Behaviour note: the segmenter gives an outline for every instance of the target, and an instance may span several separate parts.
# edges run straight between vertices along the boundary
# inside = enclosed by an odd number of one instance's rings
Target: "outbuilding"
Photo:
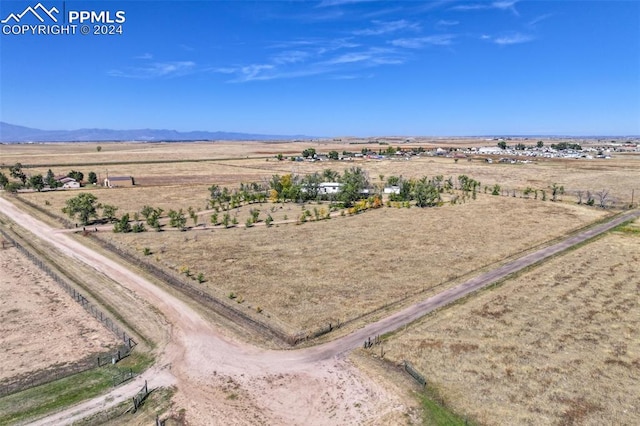
[[[114,176],[108,177],[104,180],[103,186],[111,188],[118,187],[130,187],[135,185],[135,179],[131,176]]]

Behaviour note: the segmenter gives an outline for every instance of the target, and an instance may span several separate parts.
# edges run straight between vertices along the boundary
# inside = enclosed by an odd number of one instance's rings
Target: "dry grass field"
[[[455,164],[451,158],[424,157],[412,159],[410,165],[401,160],[389,161],[364,160],[353,162],[321,162],[313,163],[284,161],[276,162],[274,156],[281,152],[284,156],[299,155],[306,148],[314,146],[319,153],[326,153],[331,150],[359,152],[365,146],[377,151],[388,146],[374,143],[365,144],[359,143],[336,142],[295,142],[285,143],[269,142],[133,143],[103,143],[101,153],[95,150],[99,144],[79,143],[0,145],[1,166],[9,166],[18,162],[35,167],[26,170],[27,174],[45,173],[50,166],[56,174],[66,174],[72,169],[81,171],[86,175],[92,170],[100,177],[124,175],[132,175],[140,185],[172,185],[203,184],[236,185],[241,182],[258,181],[275,173],[306,173],[329,168],[341,170],[352,165],[363,165],[375,184],[379,176],[402,175],[409,177],[433,176],[437,174],[456,177],[461,174],[466,174],[488,185],[499,183],[511,189],[521,190],[528,186],[538,189],[548,188],[554,182],[565,186],[566,191],[610,189],[614,197],[628,202],[633,188],[638,192],[638,168],[640,156],[636,154],[615,154],[612,160],[538,159],[532,164],[485,164],[481,157],[469,162],[462,160]],[[408,144],[400,143],[390,145],[403,147],[420,146],[430,150],[436,147],[495,145],[493,141],[475,140],[449,140],[445,139]],[[132,164],[151,161],[160,163]]]
[[[311,145],[319,152],[387,148],[379,144],[335,142],[265,143],[254,142],[0,145],[1,164],[28,163],[27,174],[44,173],[51,167],[57,175],[76,169],[86,174],[135,176],[135,188],[82,188],[97,195],[99,203],[117,205],[119,214],[139,212],[146,204],[168,210],[207,210],[210,184],[235,188],[241,183],[264,182],[274,174],[307,174],[330,168],[340,172],[351,166],[363,167],[377,189],[389,175],[411,178],[467,175],[483,184],[477,200],[434,208],[383,208],[352,216],[335,216],[331,220],[294,224],[304,209],[327,208],[315,203],[255,204],[230,211],[240,225],[227,229],[198,226],[185,232],[174,231],[115,234],[106,225],[97,234],[141,258],[176,272],[188,270],[192,278],[201,273],[205,281],[195,286],[285,328],[289,333],[311,332],[329,325],[360,317],[393,302],[421,299],[540,245],[604,218],[610,211],[576,204],[576,190],[608,190],[618,206],[630,204],[633,190],[635,205],[640,197],[640,155],[616,155],[610,160],[541,159],[529,164],[487,164],[481,157],[470,161],[428,156],[403,159],[314,162],[276,161],[275,154],[298,155]],[[640,372],[638,234],[638,223],[552,260],[477,296],[432,315],[385,342],[386,357],[393,361],[410,360],[440,392],[452,409],[485,424],[639,424],[638,377]],[[89,354],[110,343],[93,337],[102,328],[86,324],[68,329],[46,319],[23,319],[39,329],[54,327],[51,334],[63,349],[51,351],[32,349],[42,356],[74,347],[56,333],[80,339]],[[80,191],[21,192],[23,198],[60,217],[66,201]],[[46,303],[33,297],[33,312],[62,312],[82,311],[70,301],[38,289],[50,299]],[[1,304],[19,292],[0,298],[0,326],[21,335],[35,335],[14,322],[14,303]],[[554,183],[565,187],[561,203],[521,198],[526,187],[548,192]],[[262,221],[269,212],[275,220],[274,226],[243,227],[250,208],[260,208]],[[494,142],[462,140],[420,141],[425,148],[444,146],[494,145]],[[482,190],[497,183],[518,196],[490,196]],[[22,272],[12,269],[4,276],[44,283],[46,278],[28,279],[39,271]],[[11,344],[11,356],[25,356],[21,346]],[[202,212],[197,223],[210,225],[210,212]],[[19,264],[0,257],[3,269]],[[21,372],[0,370],[0,378]],[[0,351],[5,350],[4,341],[0,336]]]
[[[560,236],[603,217],[602,210],[567,204],[481,195],[476,201],[430,209],[410,209],[384,208],[353,216],[337,217],[326,221],[264,227],[219,229],[194,231],[130,234],[100,233],[101,237],[111,239],[123,244],[140,255],[146,246],[154,253],[146,258],[177,271],[187,267],[192,275],[203,273],[207,281],[201,285],[203,289],[223,297],[233,294],[248,309],[262,308],[264,314],[288,324],[294,332],[308,330],[353,318],[381,307],[388,303],[431,288]]]
[[[78,361],[92,354],[104,352],[119,345],[119,341],[96,320],[88,314],[52,280],[27,259],[14,247],[0,250],[0,356],[3,360],[0,364],[0,381],[56,366]]]
[[[424,375],[453,409],[485,424],[635,425],[640,423],[640,288],[640,221],[548,262],[494,288],[431,315],[385,342],[385,357],[397,362],[407,359]]]
[[[145,205],[163,208],[166,212],[170,209],[186,209],[191,206],[197,211],[206,209],[209,195],[207,188],[213,184],[235,188],[241,183],[264,182],[275,174],[306,174],[329,168],[342,172],[347,167],[358,166],[366,170],[373,185],[379,188],[381,175],[386,178],[393,175],[414,178],[441,175],[455,179],[463,174],[481,182],[483,187],[491,187],[497,183],[505,190],[516,191],[519,198],[526,187],[546,191],[549,198],[551,185],[555,183],[564,186],[566,194],[561,197],[565,201],[576,202],[575,191],[580,190],[595,192],[604,189],[609,190],[611,199],[619,206],[631,203],[633,190],[635,206],[640,198],[640,158],[632,156],[623,156],[612,160],[546,160],[533,164],[488,164],[478,160],[454,163],[452,159],[431,157],[415,158],[409,161],[397,160],[365,160],[350,162],[295,162],[258,159],[150,164],[131,164],[109,167],[109,175],[133,175],[138,186],[131,188],[115,188],[111,189],[87,187],[81,190],[93,192],[101,203],[116,205],[120,214],[137,212]],[[21,196],[58,214],[67,199],[76,195],[76,190],[36,193],[23,193]],[[106,170],[88,167],[74,167],[87,175],[91,170],[102,176],[106,176]],[[46,169],[28,169],[35,173],[46,173]],[[206,216],[202,222],[209,222]],[[55,173],[63,171],[56,168]]]
[[[488,265],[581,227],[602,217],[604,213],[596,209],[576,205],[572,191],[610,189],[613,198],[628,203],[631,199],[631,190],[638,186],[638,167],[640,159],[634,156],[623,156],[608,160],[543,160],[529,164],[489,164],[480,159],[455,162],[450,158],[424,157],[407,160],[358,160],[350,162],[304,162],[276,161],[274,153],[298,154],[312,143],[217,143],[104,144],[101,152],[95,152],[95,144],[73,144],[3,146],[10,161],[24,155],[23,163],[44,164],[50,154],[82,163],[99,158],[106,162],[123,161],[167,161],[160,163],[121,164],[117,165],[69,167],[86,173],[93,171],[104,176],[108,167],[109,175],[134,175],[137,185],[132,188],[83,188],[97,195],[100,203],[118,206],[118,215],[138,212],[146,205],[163,208],[165,214],[171,209],[204,211],[198,219],[199,228],[210,223],[211,214],[207,212],[208,186],[214,184],[235,188],[242,182],[265,182],[274,174],[306,174],[329,168],[339,171],[357,165],[367,171],[372,183],[379,188],[382,178],[401,175],[407,178],[441,175],[457,180],[457,176],[464,174],[483,183],[477,201],[434,209],[382,209],[354,217],[337,217],[325,222],[243,229],[251,208],[259,208],[261,221],[270,213],[276,222],[297,220],[304,209],[293,203],[244,206],[229,213],[239,223],[239,228],[119,235],[104,233],[99,234],[122,243],[139,254],[147,247],[154,253],[148,259],[176,270],[188,268],[192,275],[203,274],[206,279],[203,288],[221,297],[233,296],[247,309],[260,309],[273,320],[288,324],[292,332],[305,331],[349,319]],[[40,193],[24,193],[20,196],[59,216],[66,200],[78,191],[53,191]],[[552,183],[565,186],[562,204],[522,198],[521,190],[528,187],[546,191],[549,198]],[[327,143],[313,144],[320,153],[331,149],[359,151],[363,145]],[[517,197],[493,197],[482,192],[498,182],[504,189],[517,190]],[[309,210],[327,208],[314,203],[303,206]],[[46,169],[30,169],[43,173]],[[195,223],[188,218],[188,227]]]

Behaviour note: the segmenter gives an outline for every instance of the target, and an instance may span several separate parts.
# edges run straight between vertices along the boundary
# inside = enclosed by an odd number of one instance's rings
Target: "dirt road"
[[[392,394],[381,384],[366,377],[352,366],[345,355],[370,337],[394,330],[432,311],[517,271],[588,239],[640,214],[636,210],[559,243],[523,257],[416,304],[334,341],[311,348],[287,351],[264,350],[224,335],[185,303],[119,264],[94,251],[27,214],[5,199],[0,198],[0,211],[45,241],[53,245],[65,254],[89,265],[128,289],[137,293],[164,314],[171,325],[171,338],[167,346],[161,349],[157,363],[139,379],[146,379],[151,387],[176,385],[178,390],[175,399],[176,405],[186,409],[190,424],[253,424],[257,423],[299,425],[366,424],[380,423],[383,419],[386,424],[406,422],[402,414],[407,410],[401,396]],[[68,424],[88,414],[129,399],[140,382],[133,382],[110,393],[34,423],[39,425]]]

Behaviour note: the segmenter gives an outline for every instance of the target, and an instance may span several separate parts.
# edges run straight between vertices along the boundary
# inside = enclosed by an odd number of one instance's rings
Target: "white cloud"
[[[518,33],[514,34],[493,38],[493,42],[499,45],[509,45],[525,43],[534,40],[532,36],[524,34]]]
[[[540,22],[547,19],[553,15],[550,14],[546,14],[539,16],[530,21],[527,25],[531,27],[533,27]]]
[[[273,58],[273,61],[278,64],[296,63],[304,61],[309,58],[311,54],[308,52],[300,50],[294,50],[290,51],[285,51],[278,54]]]
[[[349,63],[360,62],[365,61],[371,59],[371,55],[366,53],[359,53],[353,52],[351,53],[347,53],[331,59],[326,61],[325,60],[325,64],[344,64]]]
[[[390,33],[404,30],[419,31],[421,26],[417,23],[412,22],[402,19],[402,20],[390,21],[373,21],[374,27],[369,29],[359,30],[354,31],[353,34],[358,35],[363,35],[367,36],[372,35],[378,35]]]
[[[452,26],[459,25],[459,21],[445,20],[441,20],[436,23],[436,26],[443,27],[447,27]]]
[[[134,67],[123,70],[111,70],[106,73],[113,77],[134,78],[144,79],[148,78],[169,77],[180,76],[190,74],[196,71],[196,63],[192,61],[176,61],[172,62],[158,62],[150,64],[145,67]]]
[[[245,81],[264,80],[271,78],[264,72],[273,70],[275,66],[268,64],[254,64],[246,66],[240,68],[239,72],[241,76],[241,80]]]
[[[482,4],[482,3],[463,5],[458,5],[451,8],[450,10],[462,11],[485,10],[490,9],[505,10],[510,11],[515,15],[519,15],[515,7],[518,0],[510,0],[506,1],[496,1],[489,3]]]
[[[330,59],[321,63],[323,65],[339,65],[359,63],[365,66],[373,66],[386,65],[401,64],[405,62],[404,58],[397,54],[395,49],[373,47],[367,50],[358,52],[349,52]]]
[[[153,59],[153,55],[150,53],[145,53],[141,55],[135,57],[135,59],[148,60]]]
[[[441,35],[435,35],[423,37],[409,38],[400,39],[392,40],[389,44],[399,47],[414,49],[418,49],[428,45],[443,46],[447,46],[452,44],[455,37],[454,35],[446,34]]]
[[[378,1],[376,0],[322,0],[318,6],[318,7],[322,7],[337,6],[347,4],[362,3],[367,2]]]

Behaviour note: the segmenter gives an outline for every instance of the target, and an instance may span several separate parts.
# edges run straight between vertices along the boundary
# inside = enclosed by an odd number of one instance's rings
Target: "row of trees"
[[[266,191],[267,189],[265,185],[254,182],[249,184],[241,183],[238,189],[230,189],[226,187],[221,187],[215,184],[208,188],[210,195],[209,204],[212,209],[224,211],[238,207],[244,204],[249,204],[257,202],[261,203],[265,202],[267,198]]]
[[[240,188],[232,190],[215,185],[209,186],[210,196],[209,204],[217,211],[225,211],[249,203],[266,201],[266,193],[270,202],[300,202],[326,200],[337,203],[346,208],[350,208],[358,201],[369,197],[373,189],[367,172],[359,167],[351,167],[342,173],[329,169],[302,176],[290,174],[282,175],[274,175],[264,184],[253,183],[249,184],[241,184]],[[420,179],[405,179],[401,176],[389,176],[385,182],[384,175],[379,175],[381,183],[377,189],[380,195],[385,185],[399,188],[390,195],[391,201],[415,201],[418,206],[423,207],[434,206],[441,202],[441,193],[458,189],[462,191],[464,196],[471,196],[475,199],[477,192],[481,186],[480,182],[463,175],[458,176],[456,181],[452,176],[446,179],[441,175],[431,178],[424,177]],[[339,191],[326,194],[322,189],[322,183],[339,183]]]
[[[388,155],[386,156],[394,155],[399,152],[417,154],[425,152],[425,147],[415,147],[405,148],[389,146],[386,148],[380,148],[377,150],[367,147],[362,148],[359,153],[365,156],[368,155]],[[323,155],[332,160],[338,160],[342,157],[352,157],[356,156],[356,153],[345,150],[343,150],[341,154],[336,150],[332,150]],[[323,154],[318,154],[315,148],[306,148],[301,152],[301,157],[307,159],[314,159]],[[278,153],[275,157],[280,161],[287,159],[282,153]],[[292,161],[301,158],[295,156],[287,157]],[[388,145],[388,143],[382,142],[377,143],[381,145]]]
[[[471,196],[475,199],[479,188],[481,187],[481,183],[465,175],[459,175],[456,182],[452,177],[445,179],[443,175],[437,175],[432,178],[424,177],[420,179],[405,179],[401,176],[389,176],[386,180],[386,186],[397,189],[389,195],[390,201],[409,201],[416,200],[418,206],[423,207],[432,206],[438,204],[441,200],[440,194],[445,192],[450,193],[455,189],[461,190],[464,196]],[[380,175],[381,182],[384,181],[384,176]]]
[[[523,143],[517,143],[514,147],[515,150],[526,150],[527,148],[531,148],[534,146],[528,146]],[[508,147],[507,143],[502,140],[497,143],[498,147],[502,149],[507,149]],[[540,140],[534,145],[538,148],[543,148],[544,146],[544,142]]]

